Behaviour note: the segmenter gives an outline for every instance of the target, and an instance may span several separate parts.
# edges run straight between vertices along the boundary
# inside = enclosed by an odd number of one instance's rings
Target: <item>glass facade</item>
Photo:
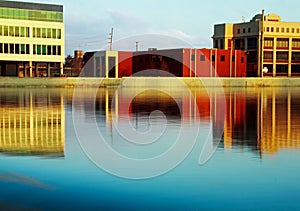
[[[23,44],[7,43],[0,43],[0,54],[4,53],[5,54],[30,54],[30,49],[29,44]]]
[[[10,19],[27,20],[39,21],[58,22],[63,22],[63,12],[49,11],[29,10],[25,9],[5,8],[1,8],[0,6],[0,18]]]

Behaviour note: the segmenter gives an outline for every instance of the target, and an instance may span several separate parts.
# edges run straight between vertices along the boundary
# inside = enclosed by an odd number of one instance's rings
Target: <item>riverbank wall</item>
[[[78,86],[85,87],[116,87],[120,86],[125,87],[170,87],[177,86],[178,82],[182,82],[189,87],[201,88],[206,87],[300,87],[300,78],[231,78],[171,78],[156,77],[154,78],[150,77],[132,78],[111,79],[95,78],[27,78],[5,77],[0,77],[0,87],[2,88],[11,87],[16,88],[20,87],[43,88],[49,87],[50,88],[74,87]]]

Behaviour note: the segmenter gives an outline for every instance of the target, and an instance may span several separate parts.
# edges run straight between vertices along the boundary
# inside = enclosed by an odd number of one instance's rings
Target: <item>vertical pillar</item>
[[[30,78],[33,77],[32,70],[32,61],[29,61],[29,76]]]
[[[50,77],[51,77],[51,64],[49,63],[47,63],[47,76]]]
[[[292,38],[289,38],[289,48],[288,63],[288,77],[291,77],[292,75],[292,45],[293,47],[292,43],[293,44],[292,40],[293,42]]]
[[[275,37],[273,41],[273,70],[272,68],[273,77],[276,77],[277,72],[276,74],[277,59],[277,38]]]
[[[38,77],[39,73],[38,75],[38,63],[35,63],[35,77]]]
[[[26,71],[27,73],[26,68],[26,62],[23,62],[23,77],[26,78],[27,77],[26,74],[27,76]]]
[[[60,76],[64,75],[63,63],[61,61],[60,64]]]

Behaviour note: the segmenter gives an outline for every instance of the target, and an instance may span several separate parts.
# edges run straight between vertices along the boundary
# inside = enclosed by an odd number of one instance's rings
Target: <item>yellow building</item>
[[[233,49],[238,50],[238,49],[246,51],[248,56],[247,60],[247,70],[248,76],[260,76],[258,77],[267,76],[286,76],[291,77],[300,74],[300,22],[282,22],[281,17],[275,14],[270,14],[265,17],[264,12],[255,16],[252,21],[234,24],[216,24],[214,27],[214,31],[213,40],[215,48],[224,49]]]
[[[0,1],[0,76],[18,76],[22,77],[47,76],[52,76],[62,74],[65,48],[64,39],[63,6],[46,4],[30,3],[11,1]]]

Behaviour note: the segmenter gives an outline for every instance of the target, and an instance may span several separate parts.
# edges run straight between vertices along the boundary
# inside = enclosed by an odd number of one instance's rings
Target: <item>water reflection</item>
[[[41,155],[64,156],[65,136],[65,114],[64,101],[62,93],[57,91],[45,90],[15,89],[0,89],[0,151],[5,154],[10,155]]]
[[[300,101],[299,90],[295,88],[284,89],[280,88],[260,88],[256,89],[252,88],[245,89],[235,88],[225,88],[226,104],[226,108],[220,107],[219,99],[220,89],[204,90],[206,89],[195,89],[189,94],[180,91],[176,89],[172,91],[173,95],[171,96],[159,91],[152,90],[143,92],[136,95],[131,93],[137,90],[122,90],[118,92],[113,89],[99,89],[96,99],[89,98],[89,91],[85,90],[82,94],[82,108],[87,120],[96,112],[97,122],[106,122],[105,126],[111,134],[118,131],[113,131],[113,117],[120,122],[124,121],[126,114],[130,116],[130,120],[135,127],[137,129],[145,123],[145,119],[155,110],[162,111],[167,118],[169,124],[177,124],[199,122],[211,124],[213,128],[213,135],[215,138],[218,131],[223,131],[222,141],[219,147],[227,149],[236,148],[253,150],[261,155],[266,153],[271,154],[276,153],[282,149],[296,149],[300,148],[300,134],[299,130],[300,122]],[[222,114],[221,109],[225,109],[225,118]]]

